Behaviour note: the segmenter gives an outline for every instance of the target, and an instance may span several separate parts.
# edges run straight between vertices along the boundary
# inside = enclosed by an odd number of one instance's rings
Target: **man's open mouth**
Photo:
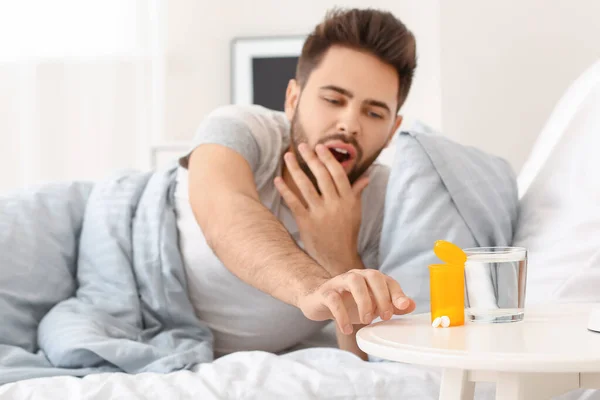
[[[357,150],[353,145],[338,140],[334,140],[329,142],[325,144],[326,146],[339,163],[344,164],[348,164],[348,162],[355,160],[357,155]]]
[[[350,160],[351,156],[349,152],[347,150],[338,148],[329,148],[330,152],[331,152],[338,162],[342,163],[345,161]]]

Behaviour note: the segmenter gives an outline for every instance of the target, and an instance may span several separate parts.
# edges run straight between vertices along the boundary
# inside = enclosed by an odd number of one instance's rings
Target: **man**
[[[409,91],[416,62],[415,38],[398,19],[386,11],[355,10],[330,12],[308,37],[303,47],[296,76],[287,87],[284,114],[256,106],[229,106],[216,110],[203,121],[196,135],[192,151],[181,160],[176,197],[181,250],[187,274],[190,296],[198,317],[209,325],[215,336],[215,352],[217,356],[240,350],[283,351],[320,330],[329,319],[335,320],[340,347],[366,358],[356,345],[355,334],[358,328],[378,317],[387,320],[394,314],[410,313],[416,304],[405,296],[398,282],[377,271],[377,257],[388,171],[385,167],[373,163],[384,147],[388,145],[403,119],[397,114]]]

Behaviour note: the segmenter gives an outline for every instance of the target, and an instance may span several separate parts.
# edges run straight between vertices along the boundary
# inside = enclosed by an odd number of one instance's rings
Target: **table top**
[[[379,322],[363,328],[357,333],[358,346],[367,354],[387,360],[423,365],[471,370],[485,370],[519,372],[600,372],[600,333],[589,331],[587,327],[590,311],[600,304],[579,304],[562,304],[525,308],[524,321],[508,323],[488,324],[477,322],[465,322],[464,326],[445,328],[432,328],[429,314],[406,315],[389,321]]]

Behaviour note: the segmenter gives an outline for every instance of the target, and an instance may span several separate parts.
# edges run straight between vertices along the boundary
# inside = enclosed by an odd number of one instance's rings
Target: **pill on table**
[[[445,328],[446,328],[450,326],[450,318],[447,316],[442,316],[441,319],[441,326]]]

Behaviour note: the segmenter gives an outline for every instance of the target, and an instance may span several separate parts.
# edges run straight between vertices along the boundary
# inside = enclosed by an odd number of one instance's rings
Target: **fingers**
[[[295,216],[299,216],[303,215],[306,211],[306,209],[299,199],[297,197],[285,183],[281,177],[277,177],[274,179],[274,183],[278,191],[292,212]]]
[[[329,171],[325,166],[309,148],[306,144],[303,143],[298,146],[299,151],[314,175],[316,179],[321,192],[324,196],[338,196],[338,192]]]
[[[351,334],[353,330],[348,313],[344,304],[342,300],[342,296],[334,290],[329,290],[323,294],[324,298],[324,303],[329,309],[341,332],[345,334]]]
[[[409,313],[413,311],[415,307],[414,301],[406,296],[400,286],[399,283],[392,278],[384,275],[386,279],[393,305],[395,306],[394,314],[398,315],[405,314]]]
[[[351,271],[345,274],[345,279],[347,282],[347,288],[351,293],[357,306],[358,315],[362,324],[367,324],[371,323],[374,317],[373,311],[373,305],[368,285],[363,276],[357,273]]]
[[[389,320],[394,314],[399,315],[410,313],[415,309],[415,302],[406,296],[397,282],[390,277],[376,270],[354,270],[330,279],[329,289],[323,293],[322,304],[329,309],[341,332],[348,334],[352,333],[352,323],[370,324],[375,317],[378,312],[383,320]]]
[[[348,196],[352,194],[352,189],[346,172],[340,163],[334,157],[326,146],[320,144],[316,146],[315,151],[329,172],[340,196]]]
[[[416,306],[413,300],[407,297],[404,293],[399,283],[392,278],[376,270],[367,269],[360,272],[364,276],[370,292],[373,297],[376,304],[379,315],[383,320],[389,320],[394,315],[401,315],[413,312]]]
[[[406,298],[407,302],[405,308],[399,309],[401,308],[394,307],[394,314],[397,315],[402,315],[411,313],[415,310],[416,306],[416,304],[413,299],[409,298]]]
[[[377,310],[382,320],[389,320],[394,313],[394,305],[392,304],[392,300],[386,277],[385,275],[375,270],[365,270],[365,274],[367,278],[367,283],[372,293],[377,305]]]
[[[320,201],[320,197],[317,192],[313,184],[299,166],[295,156],[291,153],[287,153],[284,157],[289,172],[302,194],[304,198],[309,205],[316,205]]]

